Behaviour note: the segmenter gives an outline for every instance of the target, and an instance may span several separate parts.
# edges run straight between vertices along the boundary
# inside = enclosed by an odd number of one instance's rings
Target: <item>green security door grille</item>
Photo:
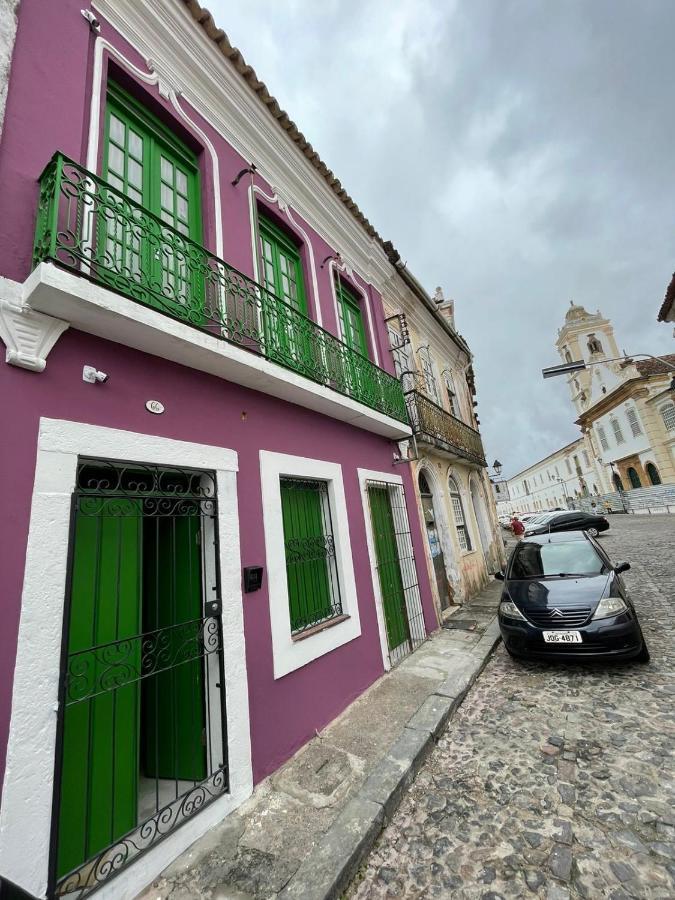
[[[410,640],[410,631],[397,542],[396,533],[389,488],[386,484],[368,484],[368,493],[377,564],[378,576],[383,605],[388,644],[390,652],[395,650]]]
[[[291,630],[295,633],[342,614],[342,610],[335,561],[335,548],[330,515],[330,506],[326,482],[288,478],[282,478],[280,484]]]
[[[139,296],[161,309],[172,312],[176,306],[192,308],[203,303],[203,281],[190,265],[190,244],[181,237],[201,241],[201,218],[198,169],[195,156],[155,118],[121,90],[113,85],[108,94],[105,136],[104,177],[114,188],[139,205],[120,210],[116,195],[111,194],[109,209],[101,208],[98,238],[100,273],[104,278],[108,272],[116,289],[125,288],[135,297]],[[158,218],[147,216],[145,209]]]
[[[80,461],[74,503],[69,594],[60,708],[60,744],[57,756],[55,811],[50,892],[80,899],[194,813],[227,790],[226,746],[224,730],[224,676],[220,606],[215,586],[206,589],[207,572],[215,573],[217,508],[213,473],[132,463],[118,465],[101,460]]]

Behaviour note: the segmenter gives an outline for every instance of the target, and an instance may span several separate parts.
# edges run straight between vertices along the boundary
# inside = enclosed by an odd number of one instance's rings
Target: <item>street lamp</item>
[[[501,473],[502,469],[502,465],[496,458],[495,460],[492,467],[496,475],[499,476]]]
[[[631,360],[636,357],[644,357],[657,360],[675,373],[675,367],[675,365],[662,358],[652,354],[642,353],[641,353],[589,362],[582,360],[568,362],[563,364],[542,369],[542,374],[545,379],[574,372],[585,369],[590,366],[604,364],[610,362]],[[674,375],[670,387],[670,391],[675,391],[675,374]]]

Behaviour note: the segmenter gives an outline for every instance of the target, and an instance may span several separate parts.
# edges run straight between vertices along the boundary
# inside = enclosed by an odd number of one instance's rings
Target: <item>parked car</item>
[[[554,512],[530,521],[526,524],[525,536],[541,534],[548,532],[583,530],[588,532],[592,537],[597,537],[599,533],[607,530],[610,526],[606,517],[575,510],[564,512]]]
[[[584,531],[556,532],[523,538],[511,554],[506,571],[495,576],[504,583],[498,614],[499,627],[507,652],[515,658],[580,659],[635,659],[640,662],[649,662],[649,653],[636,613],[621,575],[631,567],[627,561],[613,565],[597,541]]]

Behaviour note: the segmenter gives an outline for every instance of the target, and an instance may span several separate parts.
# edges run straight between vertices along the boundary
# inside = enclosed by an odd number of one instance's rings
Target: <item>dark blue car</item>
[[[636,613],[620,574],[631,567],[625,562],[614,566],[595,539],[583,531],[555,532],[523,538],[514,549],[508,563],[506,573],[498,573],[496,577],[504,582],[498,617],[501,634],[507,651],[514,657],[558,660],[615,659],[634,659],[640,662],[649,662],[649,653]]]

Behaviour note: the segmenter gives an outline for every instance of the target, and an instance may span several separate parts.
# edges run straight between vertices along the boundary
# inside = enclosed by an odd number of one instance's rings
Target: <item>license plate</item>
[[[582,641],[581,633],[578,631],[544,631],[543,633],[544,641],[548,643],[581,643]]]

